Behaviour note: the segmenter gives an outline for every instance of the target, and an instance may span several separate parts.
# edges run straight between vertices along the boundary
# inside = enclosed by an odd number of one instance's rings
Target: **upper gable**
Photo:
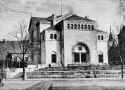
[[[75,21],[79,20],[83,20],[86,21],[95,22],[95,21],[90,19],[86,16],[84,17],[78,16],[74,14],[74,15],[71,16],[65,19],[66,20],[77,20]]]

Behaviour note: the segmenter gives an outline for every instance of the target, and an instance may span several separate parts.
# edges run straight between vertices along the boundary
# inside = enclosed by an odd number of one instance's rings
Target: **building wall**
[[[105,33],[97,33],[97,45],[98,55],[101,54],[103,55],[103,63],[99,63],[102,64],[108,64],[108,35]],[[103,40],[99,40],[98,37],[98,35],[103,36]],[[98,63],[99,61],[99,56],[98,58]]]
[[[67,29],[67,25],[69,22],[69,21],[64,21],[64,60],[65,66],[69,64],[70,64],[74,63],[72,62],[73,58],[72,53],[72,47],[78,43],[80,42],[84,44],[86,44],[90,51],[89,50],[90,54],[90,63],[92,64],[96,64],[98,63],[97,52],[97,40],[96,33],[94,31],[84,30],[71,30]],[[71,23],[71,20],[70,22]]]
[[[54,26],[48,28],[48,26],[51,24],[46,24],[46,29],[44,28],[44,24],[41,23],[40,30],[42,34],[41,35],[41,50],[40,49],[38,41],[40,40],[33,41],[34,45],[33,47],[34,49],[33,54],[36,59],[34,57],[34,60],[37,61],[39,56],[39,52],[37,51],[41,51],[41,65],[42,64],[46,66],[49,66],[50,63],[53,66],[61,66],[59,65],[63,62],[66,67],[69,64],[73,64],[73,55],[72,53],[73,47],[79,43],[83,43],[88,48],[89,52],[89,64],[99,64],[99,60],[98,56],[101,51],[103,53],[103,57],[104,61],[103,63],[108,63],[108,54],[107,50],[108,50],[106,34],[103,33],[106,39],[102,41],[98,41],[98,34],[102,33],[103,32],[96,31],[97,27],[97,25],[95,21],[92,21],[86,18],[85,20],[67,20],[67,19],[63,21],[63,26],[61,23],[61,27],[62,31],[59,29],[55,30]],[[67,28],[67,26],[69,23],[75,25],[73,24],[82,25],[94,25],[94,29],[71,29]],[[56,63],[52,63],[52,59],[51,56],[54,52],[56,55],[57,61]],[[52,39],[50,38],[50,34],[55,34],[57,35],[57,39]],[[38,31],[34,29],[34,36],[32,37],[38,37],[37,34],[39,34],[35,31]],[[44,36],[44,41],[43,38],[43,34]],[[42,30],[43,28],[45,29],[43,30]],[[38,62],[34,62],[36,63]],[[44,32],[46,33],[43,33]],[[61,61],[62,60],[64,61]]]
[[[30,38],[32,45],[32,60],[33,64],[35,64],[36,65],[41,63],[40,58],[41,57],[40,52],[40,22],[39,21],[36,21],[32,22],[30,27],[29,30]]]
[[[52,66],[60,66],[60,59],[61,61],[60,50],[59,39],[59,35],[57,31],[50,29],[52,30],[46,30],[45,33],[45,40],[41,45],[41,53],[42,51],[41,55],[41,59],[43,63],[44,64],[46,65],[44,66],[49,66],[49,64]],[[51,56],[52,54],[56,54],[57,62],[56,63],[52,63],[52,59]],[[57,35],[57,39],[56,40],[54,39],[50,39],[50,34],[56,34]]]

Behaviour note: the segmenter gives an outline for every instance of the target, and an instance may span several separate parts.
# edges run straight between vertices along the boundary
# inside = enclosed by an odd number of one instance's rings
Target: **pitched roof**
[[[93,30],[99,33],[105,33],[106,35],[107,32],[97,29]]]
[[[39,21],[43,22],[47,22],[50,21],[46,18],[36,17],[31,17],[31,20],[34,21],[38,21],[41,22]]]
[[[73,15],[65,19],[68,20],[80,20],[91,21],[95,21],[90,19],[86,16],[84,17],[78,16],[74,14]]]

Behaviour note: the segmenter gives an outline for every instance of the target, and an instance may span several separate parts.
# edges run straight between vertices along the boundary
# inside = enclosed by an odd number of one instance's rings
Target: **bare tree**
[[[24,22],[26,21],[22,21],[20,24],[19,22],[16,28],[18,29],[9,35],[14,39],[15,42],[11,43],[11,47],[13,48],[14,52],[17,56],[19,59],[20,57],[21,62],[22,60],[23,66],[23,81],[25,78],[25,69],[27,61],[26,63],[25,58],[26,55],[27,57],[27,54],[30,54],[31,49],[30,45],[31,47],[30,43],[28,29],[28,25]]]

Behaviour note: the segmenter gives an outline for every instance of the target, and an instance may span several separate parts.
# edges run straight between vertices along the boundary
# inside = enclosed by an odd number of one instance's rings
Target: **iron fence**
[[[28,79],[39,78],[85,78],[88,79],[86,78],[91,79],[121,79],[121,74],[122,74],[120,70],[78,70],[74,71],[39,71],[27,72],[27,77]],[[123,74],[124,78],[125,76],[125,71]]]

